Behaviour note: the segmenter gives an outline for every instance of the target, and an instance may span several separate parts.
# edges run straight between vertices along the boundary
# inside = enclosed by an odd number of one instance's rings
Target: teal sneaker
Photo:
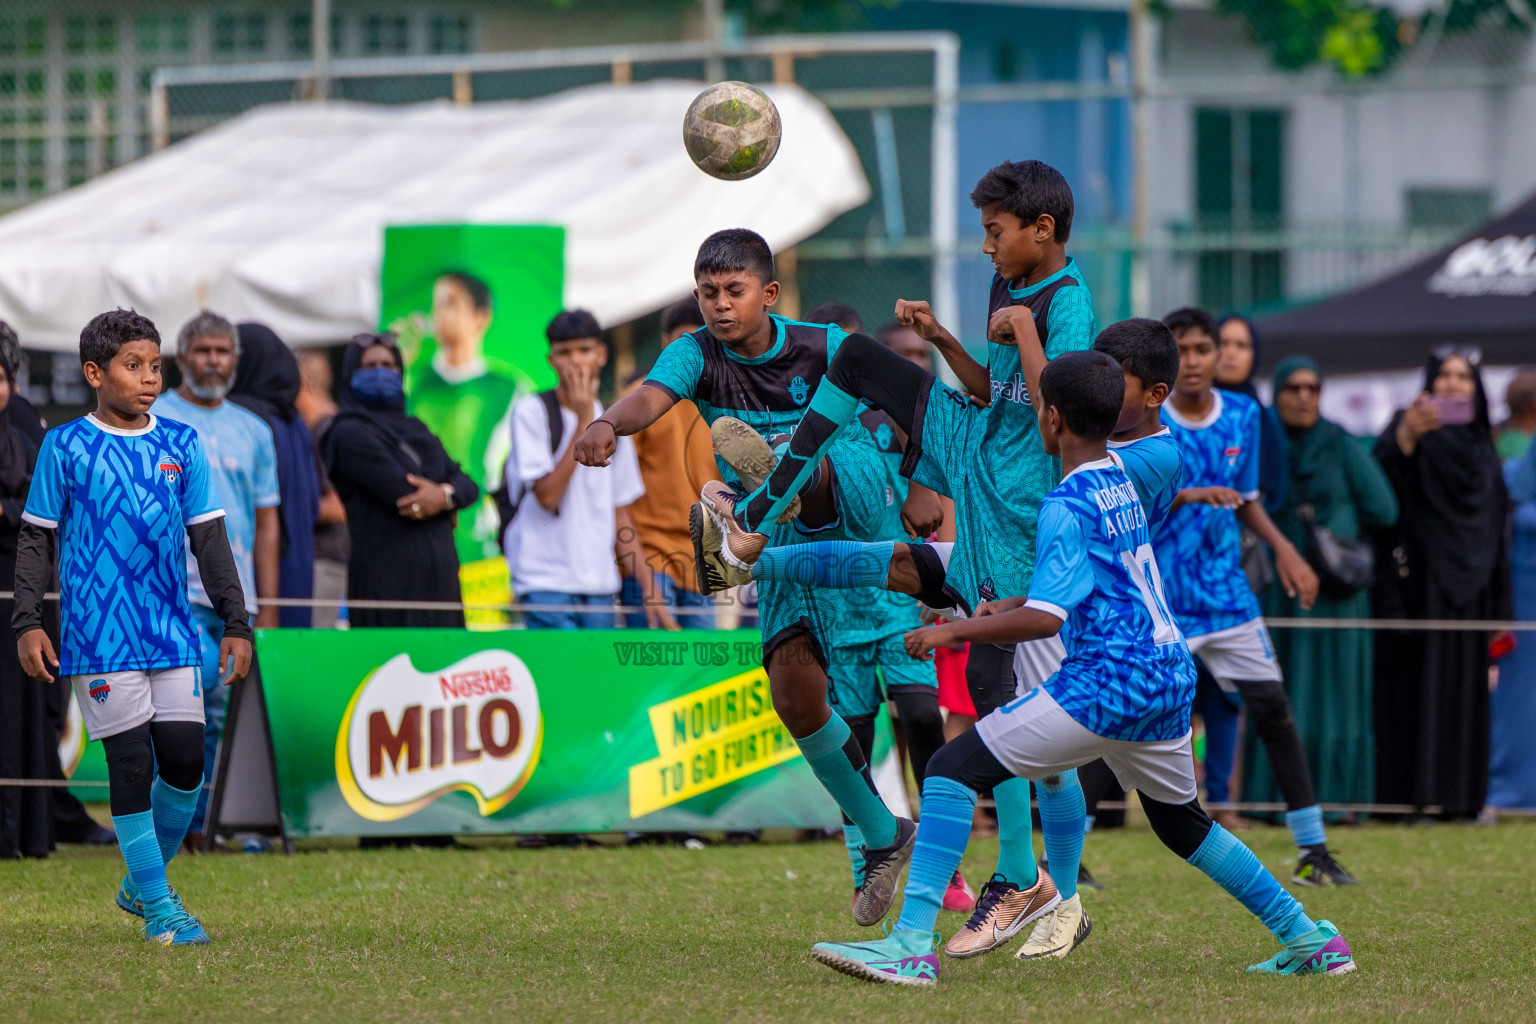
[[[1331,921],[1318,921],[1316,929],[1292,943],[1268,960],[1251,966],[1247,969],[1249,973],[1284,975],[1319,974],[1327,976],[1345,975],[1357,971],[1357,966],[1348,945]]]
[[[168,946],[207,944],[212,941],[199,921],[186,910],[179,900],[173,899],[169,896],[144,907],[145,922],[143,931],[147,940]]]
[[[819,943],[813,946],[812,955],[818,961],[841,973],[864,980],[894,984],[930,987],[936,985],[939,969],[939,961],[936,952],[939,936],[935,933],[914,930],[890,931],[887,920],[887,934],[883,939],[869,942],[845,943]]]
[[[117,906],[126,913],[140,918],[144,918],[144,905],[136,887],[131,880],[131,876],[125,874],[115,900]],[[179,906],[183,904],[181,898],[174,889],[168,886],[169,898]]]

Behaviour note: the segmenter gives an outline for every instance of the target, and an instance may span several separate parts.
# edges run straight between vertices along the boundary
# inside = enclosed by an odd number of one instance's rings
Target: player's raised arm
[[[991,400],[991,384],[987,368],[972,358],[956,338],[937,321],[928,302],[920,300],[898,300],[895,307],[895,318],[935,347],[966,390],[984,405],[989,405]]]
[[[678,399],[663,388],[648,381],[631,393],[620,398],[598,418],[578,437],[574,447],[575,462],[589,466],[606,466],[615,451],[618,437],[632,435],[648,427],[674,406]]]
[[[1008,306],[1000,309],[990,318],[988,329],[988,339],[996,344],[1011,345],[1017,348],[1028,393],[1032,396],[1039,394],[1039,379],[1048,361],[1039,335],[1032,310],[1025,306]]]

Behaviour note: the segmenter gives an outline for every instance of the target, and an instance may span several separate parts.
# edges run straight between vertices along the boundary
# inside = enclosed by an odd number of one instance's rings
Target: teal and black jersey
[[[828,364],[846,335],[837,325],[809,324],[770,315],[776,338],[771,348],[760,356],[748,358],[738,355],[712,335],[707,326],[678,339],[664,349],[645,381],[680,401],[693,401],[708,424],[725,415],[745,421],[765,438],[792,433],[806,412],[808,401],[825,375]],[[843,430],[844,437],[868,440],[868,431],[856,421]],[[724,483],[737,480],[732,470],[717,458]]]

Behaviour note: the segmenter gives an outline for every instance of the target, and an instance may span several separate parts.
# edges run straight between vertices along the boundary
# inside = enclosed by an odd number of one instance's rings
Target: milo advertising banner
[[[488,495],[499,487],[510,448],[510,409],[517,397],[555,384],[546,357],[545,325],[561,308],[564,272],[564,229],[552,226],[430,225],[386,227],[381,278],[381,328],[397,332],[404,360],[408,411],[426,424],[483,492],[480,504],[459,513],[456,540],[467,602],[506,603],[510,598],[506,569],[501,558],[494,501]],[[482,621],[501,617],[481,614]]]
[[[449,833],[671,831],[836,825],[838,809],[815,780],[774,709],[757,639],[746,632],[691,632],[686,635],[617,630],[593,632],[376,630],[332,631],[274,630],[257,634],[281,821],[288,837]]]

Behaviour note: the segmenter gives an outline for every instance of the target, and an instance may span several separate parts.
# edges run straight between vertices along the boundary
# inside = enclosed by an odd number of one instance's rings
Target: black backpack
[[[519,483],[514,493],[511,483],[504,476],[501,486],[492,493],[500,521],[498,536],[504,546],[506,530],[513,520],[526,489]],[[536,393],[545,408],[550,438],[550,454],[554,455],[560,452],[563,438],[563,421],[556,389]]]

